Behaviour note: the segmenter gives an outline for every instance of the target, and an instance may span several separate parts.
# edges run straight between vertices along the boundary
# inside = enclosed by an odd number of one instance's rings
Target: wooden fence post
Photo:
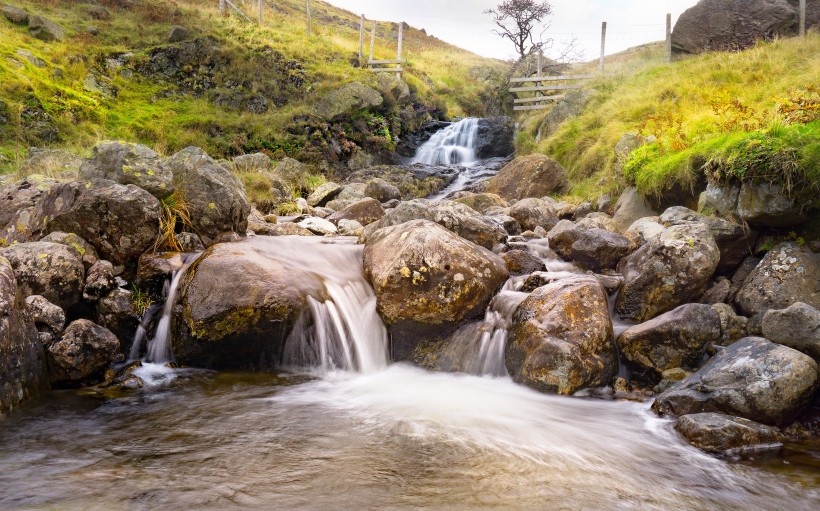
[[[805,37],[806,33],[806,0],[800,0],[799,9],[799,33],[801,37]]]
[[[306,6],[307,18],[307,34],[309,38],[311,36],[312,28],[312,24],[311,7],[310,0],[307,0]]]
[[[227,6],[226,5],[226,1],[224,0],[219,0],[219,9],[220,13],[225,14]]]
[[[376,33],[376,21],[374,21],[371,33],[370,50],[369,56],[369,60],[368,62],[372,61],[374,56],[374,52]]]
[[[262,22],[262,0],[259,0],[258,5],[258,22],[261,26]]]
[[[365,15],[362,13],[360,21],[360,28],[359,51],[359,66],[363,68],[363,45],[364,41],[365,21]]]
[[[672,57],[672,40],[671,36],[672,32],[671,13],[667,13],[666,18],[666,61],[671,63]]]
[[[402,60],[403,40],[403,27],[404,23],[403,21],[399,23],[398,39],[397,60]],[[401,77],[401,63],[398,63],[397,66],[399,70],[397,73],[397,77],[400,81]]]
[[[604,70],[605,60],[605,41],[606,37],[607,21],[602,22],[601,41],[601,48],[599,64],[599,70],[602,74]]]

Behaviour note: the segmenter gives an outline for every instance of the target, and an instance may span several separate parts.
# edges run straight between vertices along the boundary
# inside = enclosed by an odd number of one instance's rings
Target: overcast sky
[[[554,9],[547,36],[553,38],[558,46],[575,38],[577,47],[583,51],[585,60],[597,58],[600,50],[601,21],[607,21],[607,54],[617,52],[643,43],[665,39],[665,14],[671,12],[673,23],[683,11],[696,4],[698,0],[549,0]],[[494,25],[483,11],[499,4],[501,0],[325,0],[332,4],[372,19],[388,21],[404,21],[415,27],[427,29],[427,33],[483,56],[506,59],[514,56],[513,44],[491,33]]]

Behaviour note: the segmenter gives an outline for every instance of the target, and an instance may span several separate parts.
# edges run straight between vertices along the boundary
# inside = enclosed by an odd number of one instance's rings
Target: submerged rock
[[[53,385],[63,387],[70,387],[97,382],[101,380],[105,369],[113,362],[119,348],[119,342],[116,337],[111,331],[88,320],[80,319],[71,323],[65,330],[61,338],[47,347],[47,351],[49,370],[49,377]]]
[[[675,428],[690,444],[706,452],[718,454],[741,451],[746,448],[768,444],[778,444],[784,440],[783,434],[776,428],[738,417],[734,417],[721,413],[709,412],[685,415],[679,418]]]

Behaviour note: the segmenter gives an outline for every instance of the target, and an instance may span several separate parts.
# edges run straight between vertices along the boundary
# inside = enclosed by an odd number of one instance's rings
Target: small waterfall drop
[[[476,162],[475,144],[477,139],[479,118],[466,118],[451,125],[435,133],[428,141],[418,148],[411,163],[418,163],[430,165],[453,165],[457,164],[466,166]]]

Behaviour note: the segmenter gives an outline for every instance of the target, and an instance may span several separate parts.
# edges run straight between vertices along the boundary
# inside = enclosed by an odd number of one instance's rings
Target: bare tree
[[[490,15],[498,28],[492,31],[503,38],[508,39],[513,43],[517,52],[522,59],[527,55],[542,50],[550,41],[540,41],[550,24],[541,25],[544,18],[552,14],[552,7],[548,1],[524,0],[504,0],[495,8],[483,12]],[[541,32],[536,33],[540,28]]]

